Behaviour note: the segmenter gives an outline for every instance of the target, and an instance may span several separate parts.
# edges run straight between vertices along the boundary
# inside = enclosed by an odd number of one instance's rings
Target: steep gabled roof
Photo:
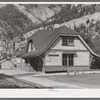
[[[65,34],[68,35],[78,35],[80,34],[72,30],[65,26],[62,26],[62,27],[54,29],[55,30],[50,31],[44,30],[40,30],[38,31],[34,34],[33,35],[28,41],[32,39],[33,40],[34,48],[35,46],[35,51],[33,51],[26,53],[23,55],[23,58],[35,56],[42,54],[47,48],[55,38],[59,35]],[[27,52],[27,48],[26,51]]]

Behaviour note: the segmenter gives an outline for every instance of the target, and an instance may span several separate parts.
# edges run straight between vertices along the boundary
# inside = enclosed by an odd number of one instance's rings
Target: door
[[[38,66],[37,71],[40,71],[41,72],[43,68],[43,62],[42,58],[39,57],[38,59],[37,68]]]

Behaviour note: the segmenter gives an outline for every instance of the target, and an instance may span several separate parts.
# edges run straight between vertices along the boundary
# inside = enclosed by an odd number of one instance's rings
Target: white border
[[[54,91],[49,91],[49,89],[0,89],[0,98],[19,98],[17,97],[22,98],[47,98],[45,97],[49,98],[53,98],[51,97],[56,98],[86,98],[84,97],[89,98],[99,98],[100,96],[100,89],[55,89],[53,90],[58,90],[58,92]],[[100,4],[100,2],[0,2],[0,4]]]
[[[100,90],[98,89],[55,89],[54,88],[55,92],[51,91],[48,90],[50,89],[4,89],[6,90],[2,89],[0,91],[0,98],[100,98]],[[57,91],[59,92],[56,92]]]
[[[0,2],[0,4],[100,4],[100,2]]]

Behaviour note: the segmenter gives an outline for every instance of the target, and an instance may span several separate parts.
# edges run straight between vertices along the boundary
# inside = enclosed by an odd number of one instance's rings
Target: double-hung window
[[[73,46],[74,44],[74,37],[67,36],[69,37],[65,36],[67,37],[62,37],[62,46]]]

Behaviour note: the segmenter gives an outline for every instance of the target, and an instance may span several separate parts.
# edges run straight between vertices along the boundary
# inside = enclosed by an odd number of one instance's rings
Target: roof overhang
[[[68,54],[76,54],[76,51],[72,50],[74,51],[63,51],[63,53]]]

